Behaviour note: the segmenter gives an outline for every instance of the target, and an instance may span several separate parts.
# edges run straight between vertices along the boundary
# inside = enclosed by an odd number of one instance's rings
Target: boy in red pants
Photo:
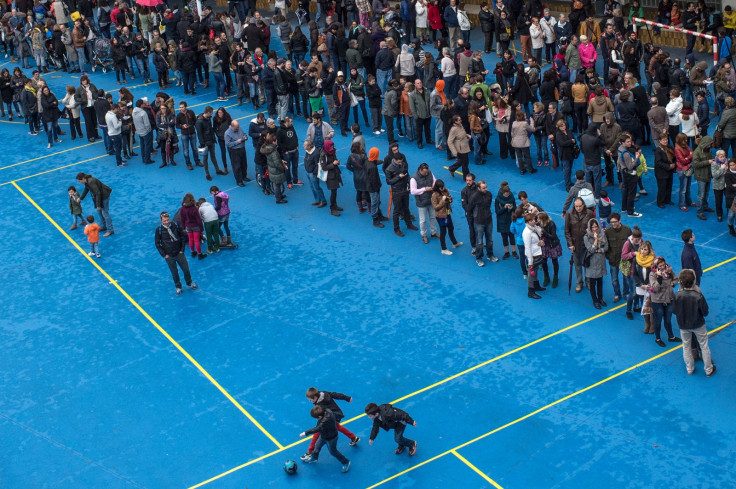
[[[337,423],[337,430],[341,433],[347,436],[350,440],[350,446],[355,446],[361,439],[339,423],[345,417],[342,411],[335,401],[335,399],[342,400],[352,403],[352,398],[341,393],[335,392],[320,391],[314,387],[310,387],[306,393],[306,397],[316,406],[320,406],[333,412]],[[313,434],[307,453],[301,456],[301,460],[304,461],[310,458],[320,434],[318,432]]]

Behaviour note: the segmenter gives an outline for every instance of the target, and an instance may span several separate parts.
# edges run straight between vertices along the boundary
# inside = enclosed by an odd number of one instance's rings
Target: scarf
[[[642,256],[638,251],[636,254],[636,260],[637,264],[643,268],[651,268],[653,262],[655,258],[654,254],[652,253],[646,256],[647,257]]]
[[[588,221],[586,233],[591,240],[595,240],[595,234],[592,230],[592,224],[594,223],[598,224],[599,228],[597,235],[598,241],[598,245],[603,248],[607,242],[607,238],[601,227],[597,220],[593,218]]]
[[[539,239],[543,239],[543,232],[540,226],[527,222],[525,225],[528,230],[529,228],[529,230],[537,235]]]
[[[162,224],[162,227],[167,230],[170,236],[175,242],[178,241],[178,237],[173,233],[171,229],[171,225],[167,226],[166,226]]]

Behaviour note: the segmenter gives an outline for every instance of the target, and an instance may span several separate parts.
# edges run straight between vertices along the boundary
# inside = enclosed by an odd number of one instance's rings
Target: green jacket
[[[409,104],[412,114],[415,118],[428,119],[431,117],[429,108],[430,104],[430,94],[426,87],[423,87],[423,94],[419,94],[418,90],[412,91],[409,95]]]
[[[610,226],[604,231],[609,244],[608,250],[606,251],[605,256],[608,260],[610,265],[618,268],[621,258],[622,248],[628,238],[631,234],[631,230],[627,225],[623,225],[618,230]]]
[[[266,157],[269,174],[269,178],[274,184],[278,185],[284,183],[286,179],[285,177],[285,173],[281,158],[274,144],[265,144],[260,150]]]
[[[82,214],[82,210],[81,199],[78,203],[77,199],[79,199],[79,192],[74,192],[69,198],[69,207],[72,214],[77,215]]]
[[[80,198],[82,200],[85,198],[88,192],[92,194],[95,208],[102,208],[105,200],[109,199],[111,194],[112,189],[95,178],[91,176],[87,178],[87,183],[85,184],[85,188]]]
[[[719,122],[716,128],[723,132],[723,138],[733,139],[736,138],[736,108],[730,108],[723,111]]]
[[[711,178],[711,167],[710,160],[713,159],[711,154],[712,138],[709,136],[704,136],[695,150],[693,156],[693,167],[694,171],[693,176],[696,181],[710,182]]]

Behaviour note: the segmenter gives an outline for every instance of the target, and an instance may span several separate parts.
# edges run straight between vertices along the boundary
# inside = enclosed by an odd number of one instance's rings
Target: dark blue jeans
[[[142,162],[147,163],[152,162],[151,157],[151,153],[153,149],[153,132],[150,132],[144,136],[140,136],[141,144],[141,152]]]
[[[121,165],[123,162],[121,155],[122,145],[122,137],[119,133],[118,135],[110,136],[111,146],[115,155],[116,159],[117,165]]]
[[[653,312],[653,326],[655,337],[656,339],[660,339],[660,335],[662,319],[664,319],[664,326],[669,338],[674,336],[671,323],[671,319],[673,311],[673,307],[674,303],[672,302],[668,304],[656,303],[652,302],[651,304]]]
[[[326,198],[320,184],[321,184],[321,180],[316,176],[318,175],[308,173],[307,175],[313,195],[315,202],[319,202],[324,204],[328,203],[327,202]]]
[[[487,224],[480,224],[475,221],[474,225],[476,237],[475,248],[475,256],[477,260],[481,260],[483,258],[484,236],[485,240],[486,255],[489,257],[493,256],[492,225],[492,221]]]
[[[329,453],[339,460],[343,465],[347,464],[349,461],[342,453],[338,451],[337,447],[337,443],[338,437],[336,436],[330,440],[326,440],[321,435],[316,442],[314,451],[312,454],[312,458],[316,460],[319,456],[320,451],[325,444],[327,445]]]
[[[299,180],[298,176],[299,156],[299,149],[288,152],[283,153],[283,159],[288,163],[289,168],[286,172],[286,178],[287,184],[297,183]]]
[[[394,438],[396,442],[399,446],[403,446],[409,448],[413,447],[416,442],[403,436],[406,426],[402,425],[401,427],[395,429],[394,434]]]

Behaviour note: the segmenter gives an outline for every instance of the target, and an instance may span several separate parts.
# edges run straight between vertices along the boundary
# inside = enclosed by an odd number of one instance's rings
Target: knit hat
[[[379,149],[375,147],[374,147],[369,150],[369,161],[377,161],[379,158]]]
[[[323,148],[325,152],[329,155],[334,155],[335,153],[334,142],[331,140],[326,140],[325,142],[324,140]]]

